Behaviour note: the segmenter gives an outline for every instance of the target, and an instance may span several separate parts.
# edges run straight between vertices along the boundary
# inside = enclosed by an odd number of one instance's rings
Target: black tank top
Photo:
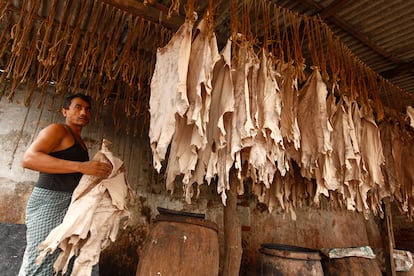
[[[37,187],[43,188],[56,191],[69,192],[73,192],[82,177],[82,173],[76,173],[54,174],[45,173],[39,172],[39,178],[36,184]],[[75,142],[72,146],[66,149],[59,151],[50,153],[51,156],[61,159],[84,162],[89,160],[88,151],[83,148],[76,138],[69,126],[64,126],[69,130],[73,137]]]

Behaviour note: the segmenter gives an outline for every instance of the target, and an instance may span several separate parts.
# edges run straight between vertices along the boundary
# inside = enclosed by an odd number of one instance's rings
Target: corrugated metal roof
[[[323,14],[324,10],[333,5],[341,5],[341,7],[332,14],[323,19],[334,33],[346,44],[357,57],[375,71],[408,93],[414,96],[414,1],[394,0],[361,0],[357,1],[327,0],[315,1],[309,0],[301,1],[277,0],[273,2],[297,12],[309,15],[314,15]],[[365,44],[358,36],[368,41],[370,45]],[[343,26],[338,25],[338,21],[343,24],[349,29],[344,29]],[[317,10],[318,5],[323,9]],[[376,48],[380,50],[379,54]]]

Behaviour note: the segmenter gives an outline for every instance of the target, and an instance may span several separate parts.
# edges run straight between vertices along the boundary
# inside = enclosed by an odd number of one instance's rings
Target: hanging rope
[[[46,4],[42,1],[23,0],[19,8],[15,7],[12,0],[5,0],[0,3],[0,23],[3,28],[0,34],[0,57],[5,63],[0,79],[0,84],[7,82],[10,88],[7,95],[8,100],[13,100],[15,91],[20,84],[35,79],[36,87],[30,86],[25,93],[24,103],[29,105],[35,94],[40,93],[38,105],[45,103],[46,91],[50,84],[55,84],[55,94],[69,93],[79,90],[84,92],[103,105],[108,104],[123,104],[122,108],[110,110],[118,117],[116,127],[126,129],[135,135],[148,123],[149,84],[155,65],[157,48],[164,46],[175,33],[159,24],[130,14],[97,0],[66,0],[61,8],[58,0],[51,0]],[[236,36],[239,32],[245,40],[257,49],[266,48],[273,57],[281,62],[292,62],[299,82],[306,80],[304,67],[318,66],[324,79],[339,87],[338,93],[358,102],[362,106],[372,106],[379,121],[383,116],[383,104],[390,105],[401,110],[405,103],[414,103],[413,97],[383,78],[356,57],[333,33],[326,24],[319,18],[302,15],[283,8],[267,0],[230,0],[229,11],[229,25],[233,49],[232,54],[236,62],[238,57]],[[195,20],[194,13],[199,6],[194,0],[183,2],[173,0],[169,8],[169,15],[180,14],[180,5],[183,5],[186,19]],[[216,1],[209,0],[205,16],[210,35],[214,35],[215,19],[219,16]],[[97,117],[103,110],[102,106],[96,105]],[[39,14],[40,8],[47,15],[43,18]],[[392,93],[391,101],[387,101],[384,92],[387,96]],[[120,92],[119,87],[123,88],[124,92]],[[139,117],[144,119],[132,121]]]

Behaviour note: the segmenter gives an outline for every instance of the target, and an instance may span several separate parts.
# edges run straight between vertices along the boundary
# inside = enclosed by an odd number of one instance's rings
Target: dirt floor
[[[26,243],[26,226],[22,224],[14,224],[0,223],[0,272],[2,276],[17,276],[21,263]]]

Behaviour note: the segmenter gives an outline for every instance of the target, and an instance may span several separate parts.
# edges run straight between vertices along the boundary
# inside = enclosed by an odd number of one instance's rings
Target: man
[[[62,113],[65,118],[65,124],[52,124],[41,130],[37,137],[24,154],[22,163],[23,167],[40,172],[38,180],[29,199],[26,210],[27,244],[19,274],[27,276],[32,275],[41,275],[47,276],[54,275],[53,264],[59,252],[47,256],[39,266],[35,265],[35,260],[38,255],[38,246],[56,226],[62,222],[70,203],[72,194],[83,174],[92,175],[104,178],[108,176],[113,168],[109,164],[93,160],[89,161],[88,151],[81,137],[81,130],[89,123],[91,116],[91,98],[83,94],[75,94],[67,97],[63,104]]]

